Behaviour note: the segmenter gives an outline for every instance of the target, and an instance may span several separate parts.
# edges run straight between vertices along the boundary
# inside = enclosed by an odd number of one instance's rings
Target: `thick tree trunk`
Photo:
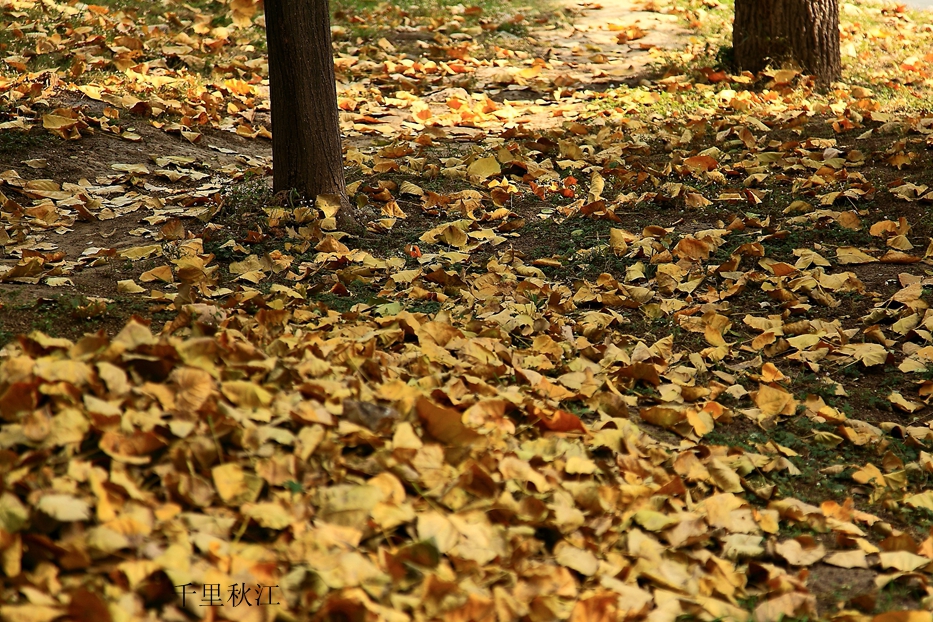
[[[338,220],[352,219],[346,192],[339,125],[328,0],[265,0],[265,7],[273,136],[273,184],[275,193],[295,191],[304,198],[313,200],[319,195],[337,195],[342,206]]]
[[[815,76],[820,84],[827,85],[841,76],[841,66],[838,0],[736,0],[733,34],[733,45],[736,62],[741,69],[757,72],[765,68],[769,63],[778,64],[788,61],[795,62],[804,70]]]

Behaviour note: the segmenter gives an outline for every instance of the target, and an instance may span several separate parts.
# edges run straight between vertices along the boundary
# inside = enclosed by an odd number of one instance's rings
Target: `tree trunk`
[[[733,48],[736,62],[741,69],[759,72],[770,63],[779,64],[790,60],[817,78],[818,83],[824,86],[841,77],[841,66],[838,0],[736,0],[733,34]]]
[[[352,219],[345,183],[338,114],[328,0],[265,0],[266,33],[269,59],[269,73],[273,135],[273,185],[275,193],[296,191],[302,197],[313,201],[319,195],[337,195],[341,205],[338,220]]]

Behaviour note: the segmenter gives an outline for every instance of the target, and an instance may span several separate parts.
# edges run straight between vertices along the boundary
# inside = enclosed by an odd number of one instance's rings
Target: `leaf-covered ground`
[[[929,304],[933,274],[933,113],[933,16],[874,1],[841,4],[845,80],[824,93],[793,68],[777,67],[755,77],[730,68],[730,5],[711,0],[606,1],[599,5],[335,3],[333,31],[350,191],[367,233],[337,232],[332,204],[271,195],[267,73],[261,11],[251,0],[85,4],[4,0],[0,38],[0,301],[0,618],[13,622],[185,620],[616,621],[833,619],[842,622],[933,621],[933,313]]]

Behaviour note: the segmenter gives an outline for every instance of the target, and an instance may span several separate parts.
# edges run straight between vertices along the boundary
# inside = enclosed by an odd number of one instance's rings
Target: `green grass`
[[[40,128],[34,128],[30,130],[0,130],[0,156],[6,156],[11,158],[33,156],[55,140],[53,136]]]

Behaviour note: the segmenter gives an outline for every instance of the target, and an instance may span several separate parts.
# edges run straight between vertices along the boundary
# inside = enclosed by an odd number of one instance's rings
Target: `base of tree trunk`
[[[740,69],[758,72],[770,65],[778,65],[790,61],[817,78],[818,83],[825,86],[841,77],[841,63],[838,0],[736,0],[733,34],[733,44],[735,60]]]
[[[367,230],[360,222],[359,217],[359,211],[350,203],[345,192],[340,198],[341,206],[335,217],[338,230],[357,236],[365,234]]]
[[[265,0],[266,31],[269,57],[269,75],[272,119],[273,185],[275,193],[295,191],[305,200],[314,201],[319,194],[339,195],[343,212],[351,209],[346,193],[328,4],[327,0]],[[340,217],[347,223],[354,221],[352,214]]]
[[[349,201],[345,195],[334,195],[340,198],[340,207],[334,216],[338,230],[357,236],[365,234],[367,230],[360,222],[360,213]],[[294,188],[275,192],[272,198],[272,205],[288,208],[297,207],[294,203],[296,197],[300,199],[300,204],[314,204]]]

